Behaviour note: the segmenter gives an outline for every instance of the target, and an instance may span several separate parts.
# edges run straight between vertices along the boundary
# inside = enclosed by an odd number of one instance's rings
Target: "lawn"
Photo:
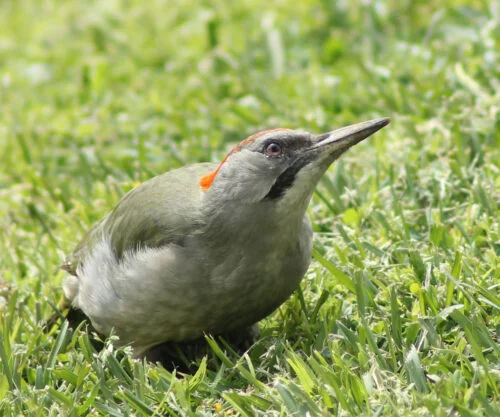
[[[156,415],[189,416],[331,416],[500,416],[500,4],[494,0],[260,1],[224,2],[111,0],[69,1],[3,0],[0,9],[0,416]],[[348,124],[387,115],[393,123],[336,162],[321,181],[308,210],[315,228],[314,260],[298,291],[281,307],[261,323],[262,337],[242,356],[218,339],[209,339],[213,351],[194,365],[194,373],[187,375],[131,359],[128,349],[116,349],[109,340],[101,351],[94,350],[88,331],[69,329],[65,323],[45,333],[42,326],[61,299],[64,274],[58,267],[92,223],[109,211],[126,191],[154,175],[189,163],[221,160],[233,144],[259,130],[276,127],[301,128],[318,134]]]

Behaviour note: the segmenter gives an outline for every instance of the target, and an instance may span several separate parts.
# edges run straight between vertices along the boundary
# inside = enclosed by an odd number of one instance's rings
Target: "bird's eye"
[[[281,156],[282,152],[282,148],[280,144],[275,142],[272,142],[265,146],[265,152],[266,156],[271,157],[277,157]]]

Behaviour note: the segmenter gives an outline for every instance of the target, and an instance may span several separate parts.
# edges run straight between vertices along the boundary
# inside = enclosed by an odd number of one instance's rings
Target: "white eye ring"
[[[265,152],[266,156],[271,157],[278,157],[282,155],[282,148],[280,144],[276,142],[272,142],[265,146]]]

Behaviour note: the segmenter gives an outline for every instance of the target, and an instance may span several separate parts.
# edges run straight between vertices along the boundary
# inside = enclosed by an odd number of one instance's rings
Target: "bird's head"
[[[226,157],[214,171],[202,177],[199,182],[202,189],[209,195],[221,201],[226,200],[236,201],[245,204],[250,204],[265,200],[272,201],[286,200],[288,204],[303,202],[307,203],[317,183],[326,170],[340,155],[353,146],[388,124],[391,119],[381,118],[352,125],[323,134],[315,135],[304,131],[285,129],[276,129],[260,132],[240,142]]]

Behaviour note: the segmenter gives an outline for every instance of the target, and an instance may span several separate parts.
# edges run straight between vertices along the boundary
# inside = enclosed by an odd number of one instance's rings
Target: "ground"
[[[500,5],[496,0],[391,1],[207,1],[125,0],[73,2],[58,0],[7,0],[0,3],[0,315],[0,414],[6,416],[106,415],[327,416],[500,416],[500,223]],[[42,326],[62,297],[63,272],[57,268],[91,224],[106,214],[128,189],[154,175],[188,163],[220,160],[232,144],[261,129],[285,127],[324,132],[344,125],[383,116],[392,117],[391,125],[353,150],[331,168],[317,189],[309,210],[315,228],[314,260],[300,288],[280,309],[261,323],[262,335],[244,356],[233,352],[219,340],[210,340],[212,353],[194,365],[195,374],[172,373],[159,366],[130,359],[129,351],[116,350],[110,341],[97,353],[84,329],[70,330],[63,322],[47,333]]]

